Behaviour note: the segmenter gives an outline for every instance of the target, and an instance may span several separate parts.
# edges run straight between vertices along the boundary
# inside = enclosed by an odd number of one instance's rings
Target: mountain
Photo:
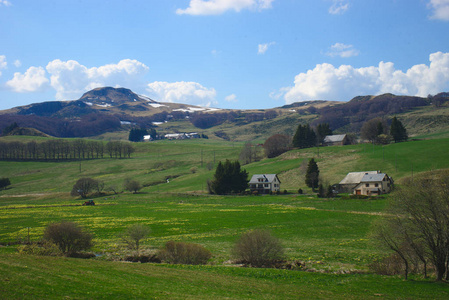
[[[0,112],[0,131],[15,122],[21,127],[34,128],[48,135],[59,137],[94,137],[110,132],[122,132],[123,139],[131,127],[155,128],[160,133],[199,131],[213,137],[238,141],[263,140],[275,133],[293,135],[298,125],[308,123],[313,126],[322,123],[329,123],[332,130],[336,133],[358,133],[364,122],[375,117],[390,119],[394,115],[401,119],[410,133],[423,133],[449,131],[449,93],[441,93],[427,98],[386,94],[375,96],[358,96],[347,102],[340,102],[319,100],[294,103],[271,109],[240,110],[207,108],[183,104],[158,102],[145,96],[139,95],[126,88],[102,87],[86,92],[80,99],[71,101],[52,101],[27,105]]]

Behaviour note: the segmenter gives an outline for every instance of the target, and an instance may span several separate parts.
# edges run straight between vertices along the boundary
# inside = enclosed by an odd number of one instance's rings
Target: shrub
[[[33,243],[25,245],[23,245],[18,248],[19,253],[24,254],[36,255],[45,256],[58,256],[62,254],[60,250],[57,245],[51,242],[45,242],[41,243]]]
[[[142,188],[142,186],[139,181],[128,179],[127,178],[124,182],[124,189],[135,194]]]
[[[83,198],[87,198],[88,194],[89,194],[94,191],[98,191],[99,189],[99,182],[96,180],[91,178],[85,177],[84,178],[80,178],[74,185],[71,192],[71,196],[80,196]]]
[[[288,191],[286,190],[285,189],[283,193],[285,194],[288,194]]]
[[[279,239],[271,235],[270,231],[264,230],[251,230],[242,235],[234,246],[234,256],[239,262],[250,265],[255,267],[272,266],[278,261],[283,258],[284,249]]]
[[[128,226],[124,233],[123,232],[122,239],[129,245],[127,246],[131,249],[139,250],[140,242],[143,239],[148,236],[150,232],[150,228],[141,224],[134,224],[129,226]]]
[[[2,177],[4,178],[0,178],[0,190],[5,189],[6,189],[7,186],[11,185],[10,179],[8,178]]]
[[[156,255],[163,261],[173,264],[191,264],[193,265],[206,264],[211,257],[211,252],[199,244],[170,241],[165,244],[164,248],[160,249]]]
[[[92,240],[92,235],[81,228],[77,223],[64,221],[57,223],[53,223],[47,226],[44,232],[44,240],[56,244],[62,253],[69,256],[77,252],[90,249],[93,245]]]
[[[127,261],[131,262],[150,263],[148,262],[157,263],[161,263],[161,260],[154,254],[150,255],[130,255],[125,257],[124,260]]]
[[[298,194],[303,194],[303,191],[300,187],[298,190]]]

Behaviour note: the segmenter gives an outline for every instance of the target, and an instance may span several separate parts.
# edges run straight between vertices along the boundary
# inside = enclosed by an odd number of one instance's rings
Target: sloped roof
[[[365,174],[360,182],[379,182],[383,180],[385,176],[388,176],[384,173],[380,173],[376,174]]]
[[[324,142],[327,143],[331,143],[342,142],[346,136],[346,134],[341,134],[343,135],[329,135],[324,138]]]
[[[352,172],[348,173],[342,181],[340,181],[340,184],[356,184],[360,183],[363,178],[366,174],[377,174],[381,172],[377,171],[365,171],[363,172]]]
[[[256,174],[254,175],[253,175],[249,183],[259,183],[258,179],[261,178],[265,179],[262,181],[266,183],[270,183],[274,182],[275,178],[277,178],[280,183],[279,177],[278,179],[277,176],[277,174]]]

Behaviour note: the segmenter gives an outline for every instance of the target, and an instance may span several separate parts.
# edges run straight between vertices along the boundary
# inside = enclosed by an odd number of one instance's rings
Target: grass
[[[57,298],[218,298],[372,298],[381,296],[387,298],[448,298],[448,286],[419,278],[405,282],[400,277],[386,277],[369,274],[367,264],[386,253],[368,240],[372,222],[377,219],[388,201],[388,197],[368,200],[347,199],[343,197],[334,199],[319,199],[304,186],[304,165],[312,156],[317,159],[323,179],[330,183],[338,182],[350,171],[374,170],[381,169],[394,177],[397,183],[402,178],[414,174],[432,169],[449,167],[449,159],[445,152],[449,145],[448,139],[435,139],[382,146],[362,145],[294,150],[273,159],[267,159],[243,166],[251,175],[257,173],[278,173],[282,183],[281,188],[293,192],[302,186],[306,195],[224,196],[207,195],[205,181],[212,177],[214,170],[208,170],[207,165],[221,160],[238,158],[242,143],[229,143],[212,140],[162,141],[137,145],[136,154],[130,159],[107,159],[78,162],[0,162],[0,175],[11,178],[12,188],[0,192],[0,244],[28,240],[28,227],[31,241],[38,241],[47,223],[62,220],[77,221],[95,235],[95,252],[105,255],[90,261],[64,258],[34,257],[17,254],[16,246],[0,247],[0,286],[1,298],[41,298],[46,295]],[[135,223],[141,223],[150,227],[153,233],[143,241],[144,251],[154,251],[170,240],[202,244],[214,254],[210,265],[199,267],[119,263],[104,260],[123,256],[124,249],[118,235],[128,226]],[[268,229],[283,241],[288,259],[305,261],[307,267],[320,271],[311,273],[298,271],[236,268],[230,264],[232,246],[241,233],[256,228]],[[82,200],[68,196],[71,188],[79,177],[92,177],[120,187],[125,178],[137,179],[146,186],[137,194],[123,193],[95,198],[97,205],[93,207],[81,206]]]

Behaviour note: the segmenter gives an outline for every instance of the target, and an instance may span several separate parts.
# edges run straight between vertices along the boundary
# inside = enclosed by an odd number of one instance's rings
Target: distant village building
[[[143,138],[144,141],[151,141],[154,139],[150,136],[152,135],[144,135]]]
[[[341,134],[343,135],[329,135],[324,138],[323,143],[324,145],[328,146],[341,145],[345,145],[349,144],[349,141],[346,134]]]
[[[249,185],[251,192],[257,191],[260,194],[267,194],[271,192],[273,193],[279,191],[280,191],[280,186],[281,182],[276,174],[257,174],[252,176],[251,180],[249,181]]]
[[[366,171],[364,172],[352,172],[348,173],[342,181],[340,181],[338,188],[339,192],[345,192],[352,193],[356,195],[369,195],[367,196],[384,194],[390,192],[394,183],[393,179],[386,174],[379,171]]]
[[[173,140],[182,140],[187,139],[200,138],[200,136],[198,133],[194,132],[190,133],[183,133],[167,134],[163,137],[166,139]]]

